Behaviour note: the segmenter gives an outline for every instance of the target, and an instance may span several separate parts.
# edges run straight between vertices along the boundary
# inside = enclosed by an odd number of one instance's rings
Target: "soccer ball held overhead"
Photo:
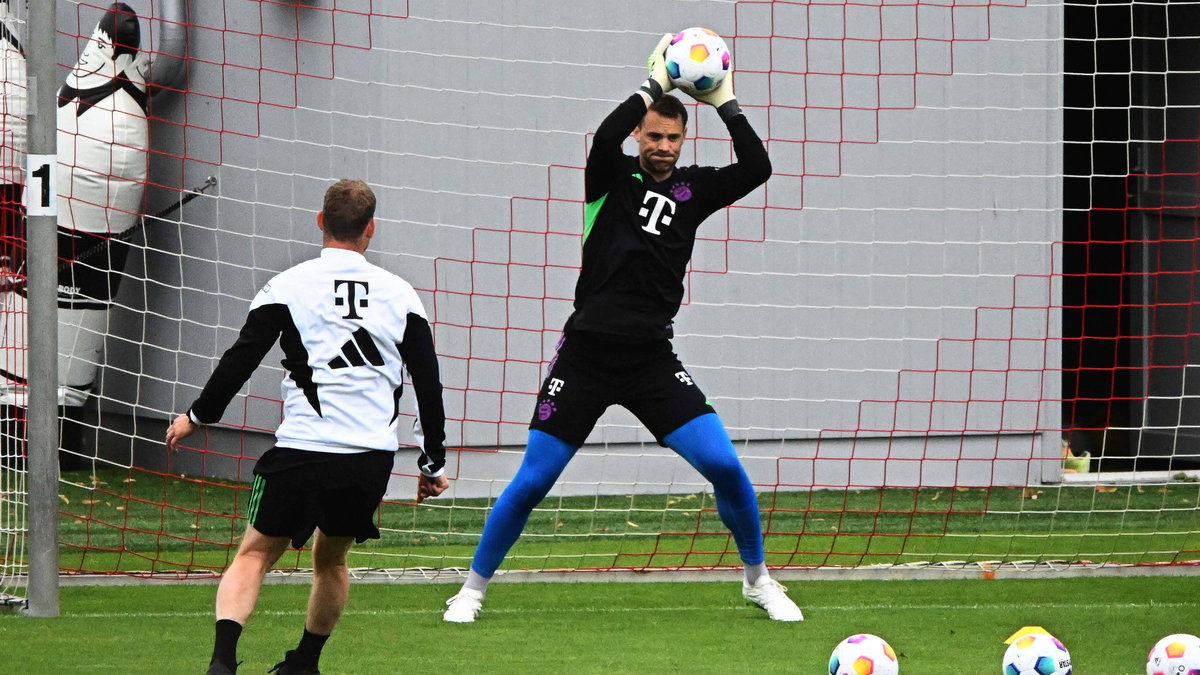
[[[716,33],[706,28],[695,27],[685,29],[674,36],[666,51],[666,70],[674,85],[688,93],[705,93],[714,89],[720,84],[731,69],[730,53],[723,39]]]

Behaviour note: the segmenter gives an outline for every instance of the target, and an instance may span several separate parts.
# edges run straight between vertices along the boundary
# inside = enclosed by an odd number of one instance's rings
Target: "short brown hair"
[[[654,111],[659,115],[670,119],[681,118],[684,127],[686,128],[688,120],[688,112],[686,106],[677,98],[669,94],[664,94],[656,101],[648,107],[648,111]]]
[[[341,179],[328,188],[324,196],[323,209],[324,214],[323,223],[326,234],[337,241],[350,242],[358,240],[373,217],[376,206],[376,198],[372,190],[365,182],[355,179]]]

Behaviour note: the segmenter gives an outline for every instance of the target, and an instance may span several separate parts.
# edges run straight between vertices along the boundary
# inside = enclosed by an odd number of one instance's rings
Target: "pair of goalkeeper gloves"
[[[648,95],[652,101],[656,101],[664,94],[676,88],[667,72],[665,53],[673,38],[672,34],[664,34],[659,43],[648,57],[647,64],[649,76],[640,89]],[[727,123],[742,112],[733,92],[733,73],[729,71],[717,87],[708,92],[700,93],[687,92],[696,100],[713,106],[723,121]]]

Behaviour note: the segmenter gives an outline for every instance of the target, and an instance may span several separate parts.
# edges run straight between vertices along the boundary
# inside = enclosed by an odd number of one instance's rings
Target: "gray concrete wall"
[[[483,450],[520,447],[543,370],[567,315],[578,261],[583,166],[591,132],[607,112],[636,88],[657,33],[700,24],[731,36],[739,98],[770,149],[776,172],[769,184],[704,225],[677,328],[676,350],[719,410],[760,484],[1021,484],[1057,478],[1059,428],[1058,283],[1052,276],[1060,225],[1060,6],[1052,1],[1017,7],[873,7],[717,2],[416,1],[372,4],[408,10],[405,16],[370,16],[322,1],[302,4],[193,2],[188,92],[156,100],[153,146],[151,210],[211,173],[219,178],[215,197],[195,200],[175,222],[155,224],[129,265],[106,345],[100,409],[139,420],[134,436],[103,445],[120,462],[152,463],[167,418],[188,406],[239,326],[251,297],[271,275],[318,252],[314,213],[331,178],[363,177],[379,191],[381,227],[369,257],[418,286],[433,320],[445,377],[451,443]],[[629,469],[645,484],[688,468],[661,453],[628,412],[613,409],[600,422],[584,454],[637,448],[638,461],[615,457],[598,470],[578,462],[586,492]],[[270,430],[278,420],[279,353],[273,353],[227,412],[226,422]],[[451,465],[464,491],[492,494],[510,477],[519,453],[469,452]],[[696,110],[684,162],[729,162],[727,135],[711,109]],[[66,32],[89,33],[98,11],[83,5],[59,13]],[[75,46],[60,41],[61,62],[73,63]],[[614,478],[614,491],[632,491],[627,478]],[[150,0],[129,2],[145,14]]]

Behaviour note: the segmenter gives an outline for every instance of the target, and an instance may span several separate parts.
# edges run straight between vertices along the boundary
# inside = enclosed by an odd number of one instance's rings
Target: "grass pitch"
[[[900,655],[901,675],[996,675],[1007,637],[1025,625],[1041,625],[1061,638],[1072,652],[1075,675],[1142,675],[1147,651],[1161,636],[1178,632],[1200,634],[1200,576],[910,581],[804,581],[804,571],[780,572],[808,617],[800,624],[776,624],[742,601],[737,582],[602,583],[493,583],[480,621],[462,627],[441,622],[443,603],[457,588],[446,584],[355,584],[346,615],[321,660],[324,673],[438,672],[443,673],[824,673],[831,649],[844,637],[863,631],[884,636]],[[1180,482],[1164,486],[1004,488],[878,489],[760,494],[769,565],[793,566],[1005,561],[1190,562],[1200,550],[1200,484]],[[70,571],[219,571],[227,565],[244,529],[245,486],[130,470],[64,473],[60,527],[62,569]],[[211,652],[213,587],[148,583],[127,587],[63,587],[61,618],[43,619],[0,615],[0,639],[5,657],[0,672],[202,672]],[[550,498],[539,507],[505,563],[505,569],[736,567],[737,552],[717,517],[709,494]],[[384,538],[355,548],[350,564],[368,568],[466,567],[491,503],[487,500],[431,500],[424,505],[385,503],[378,519]],[[242,673],[266,672],[300,637],[307,586],[267,586],[241,643]],[[310,567],[306,552],[285,555],[279,567]]]
[[[1200,550],[1200,483],[1182,482],[1166,485],[1105,487],[1052,485],[1036,488],[888,488],[760,493],[768,565],[774,566],[856,566],[882,564],[1006,561],[1078,561],[1137,564],[1193,561]],[[61,567],[73,571],[220,571],[228,564],[244,530],[247,485],[120,469],[69,473],[61,484]],[[509,568],[547,569],[720,567],[741,565],[732,541],[716,514],[710,493],[548,498],[534,511],[522,536],[506,560]],[[356,548],[350,560],[353,567],[467,567],[492,501],[485,499],[430,499],[425,504],[385,503],[378,514],[383,538]],[[303,555],[281,561],[307,568]]]
[[[440,619],[443,602],[457,587],[443,584],[355,584],[346,613],[322,657],[322,671],[329,674],[402,672],[473,673],[823,673],[832,648],[847,635],[866,631],[886,637],[899,654],[901,675],[996,675],[1007,636],[1024,625],[1041,625],[1060,637],[1071,651],[1076,675],[1142,675],[1148,650],[1161,636],[1176,632],[1200,633],[1200,579],[1183,577],[997,580],[786,582],[806,613],[805,623],[779,624],[742,602],[736,582],[602,583],[493,583],[480,621],[469,625],[444,624]],[[62,616],[48,620],[0,614],[0,635],[6,672],[37,673],[202,673],[211,651],[213,586],[147,585],[130,587],[63,587]],[[241,673],[264,673],[300,638],[307,587],[300,585],[267,586],[240,645]]]

